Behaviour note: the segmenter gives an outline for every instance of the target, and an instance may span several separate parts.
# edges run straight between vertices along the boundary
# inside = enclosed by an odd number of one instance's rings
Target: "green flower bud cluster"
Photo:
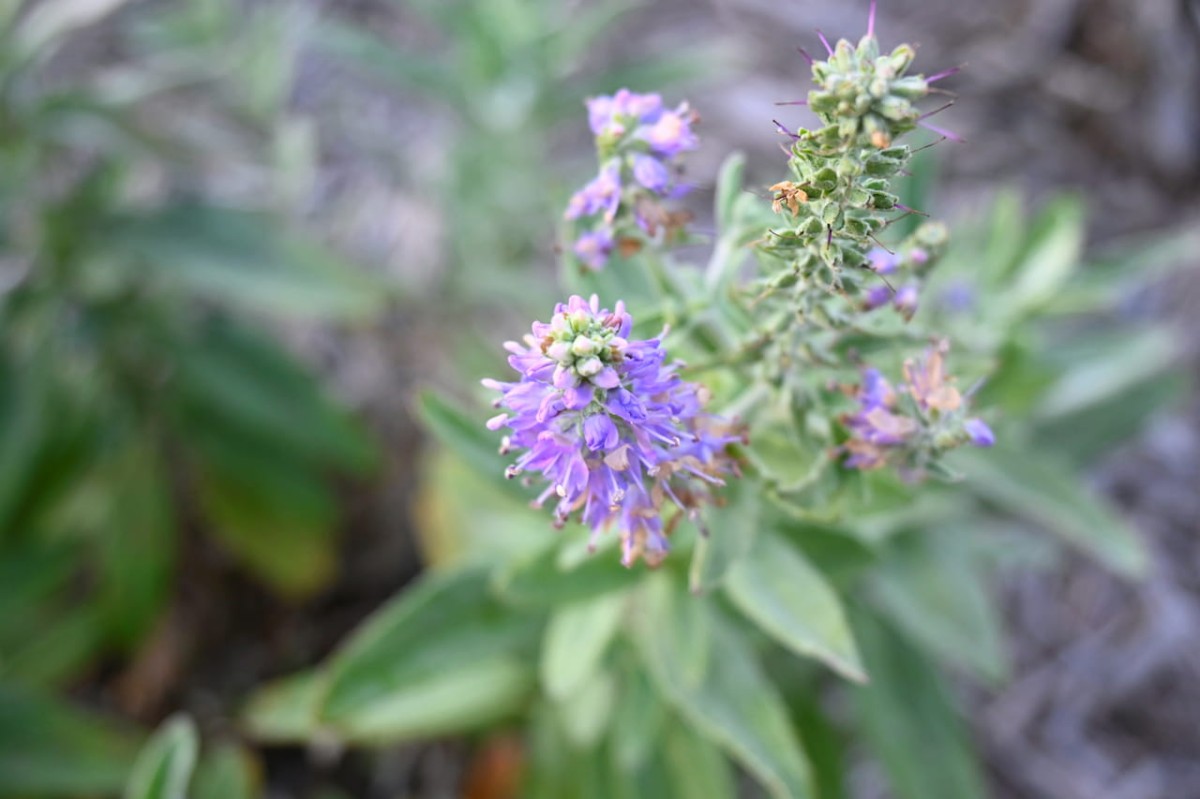
[[[911,148],[893,142],[916,127],[922,115],[914,104],[929,93],[928,82],[921,75],[906,75],[915,51],[906,44],[883,56],[873,33],[866,34],[856,47],[841,39],[826,60],[812,64],[813,86],[806,103],[824,125],[816,130],[802,129],[788,134],[793,140],[789,149],[789,179],[774,185],[774,209],[785,222],[774,230],[762,249],[797,277],[803,291],[815,285],[837,294],[856,294],[870,275],[861,268],[867,265],[878,235],[900,214],[910,212],[892,191],[891,180],[905,169],[912,155]]]

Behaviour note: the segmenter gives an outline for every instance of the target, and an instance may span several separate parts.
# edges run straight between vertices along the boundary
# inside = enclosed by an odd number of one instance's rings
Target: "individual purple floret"
[[[897,290],[893,302],[894,307],[907,319],[911,319],[917,310],[919,303],[919,285],[912,283],[908,283]]]
[[[698,146],[698,140],[691,128],[695,115],[685,102],[676,109],[663,111],[652,124],[642,129],[639,135],[655,153],[665,158],[673,158],[681,153],[695,150]]]
[[[963,427],[973,445],[979,447],[992,447],[995,443],[995,435],[989,426],[979,418],[970,418],[965,421]]]
[[[614,160],[605,165],[598,176],[573,195],[569,202],[565,215],[566,219],[571,220],[603,212],[604,222],[611,223],[616,214],[621,198],[621,170],[619,162]]]
[[[660,195],[666,193],[671,182],[671,174],[669,169],[658,159],[652,156],[638,153],[632,156],[632,169],[635,180],[644,187]]]
[[[589,301],[574,295],[566,304],[558,304],[550,323],[535,322],[523,343],[508,342],[509,363],[521,376],[516,383],[483,380],[485,387],[502,392],[495,405],[505,411],[487,422],[490,429],[509,428],[501,451],[524,450],[505,473],[511,478],[526,472],[539,472],[549,484],[533,504],[538,507],[555,496],[555,522],[557,527],[576,517],[592,529],[592,545],[602,532],[615,524],[621,535],[624,565],[630,566],[640,557],[655,566],[668,553],[668,535],[683,514],[693,518],[713,487],[724,484],[721,475],[736,471],[724,449],[737,438],[729,424],[703,411],[705,389],[678,377],[675,364],[667,364],[661,338],[630,340],[632,320],[619,301],[613,311],[601,309],[596,295]],[[671,515],[671,504],[684,513]]]
[[[615,244],[611,231],[606,228],[602,227],[596,230],[582,233],[573,246],[573,252],[588,269],[599,270],[605,266],[614,248]]]
[[[894,273],[898,269],[901,259],[897,254],[889,252],[881,247],[874,247],[867,253],[868,267],[872,270],[879,274],[886,275]]]
[[[893,293],[891,288],[886,285],[876,285],[867,290],[863,302],[863,306],[865,310],[873,310],[884,306],[891,302]]]

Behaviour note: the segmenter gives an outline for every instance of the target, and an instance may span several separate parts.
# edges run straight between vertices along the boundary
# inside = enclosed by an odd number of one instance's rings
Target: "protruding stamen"
[[[833,48],[824,34],[820,29],[817,29],[816,32],[820,40],[827,51],[828,55],[832,56],[834,52]]]
[[[799,140],[800,136],[790,131],[779,121],[773,119],[772,121],[776,126],[778,132],[784,135],[788,136],[794,140]]]
[[[867,31],[866,36],[873,38],[876,18],[877,0],[871,0],[869,10]]]
[[[917,124],[923,128],[939,135],[946,139],[959,143],[965,142],[964,138],[953,132],[921,119]]]
[[[922,114],[918,119],[921,120],[931,117],[953,106],[955,101],[951,101],[931,111]]]
[[[811,67],[814,63],[814,59],[805,49],[801,47],[797,47],[797,51],[808,63]]]
[[[934,74],[934,75],[925,78],[926,84],[931,84],[938,81],[952,76],[961,71],[962,66],[955,66]]]

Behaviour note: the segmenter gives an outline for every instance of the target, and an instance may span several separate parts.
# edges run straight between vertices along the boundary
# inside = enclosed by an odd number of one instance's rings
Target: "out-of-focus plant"
[[[387,170],[411,169],[403,178],[437,199],[442,221],[437,251],[444,257],[446,270],[440,286],[452,296],[475,302],[499,298],[528,304],[530,284],[518,280],[551,244],[544,221],[555,213],[565,187],[550,158],[561,124],[574,119],[580,95],[609,92],[622,85],[667,85],[713,72],[718,55],[703,43],[635,62],[627,61],[606,71],[583,69],[589,55],[639,3],[634,0],[586,2],[547,0],[418,0],[400,4],[398,43],[390,40],[385,27],[330,20],[321,26],[317,41],[322,51],[373,78],[378,85],[402,90],[412,101],[426,106],[440,135],[421,152],[420,167],[384,158]]]
[[[281,7],[246,12],[239,3],[211,0],[124,9],[125,2],[52,1],[3,4],[0,29],[0,260],[0,612],[0,795],[97,795],[120,790],[135,743],[59,709],[24,712],[42,701],[24,693],[67,686],[104,656],[133,654],[165,617],[186,527],[212,533],[235,561],[283,595],[303,596],[326,584],[333,574],[337,504],[329,478],[369,467],[373,449],[353,420],[262,323],[292,317],[345,321],[364,320],[380,306],[382,292],[285,220],[310,139],[309,126],[286,112],[297,26]]]
[[[525,752],[523,796],[735,796],[738,767],[775,797],[844,797],[848,764],[868,751],[901,799],[972,799],[986,794],[945,670],[988,683],[1003,679],[1007,667],[990,578],[1002,567],[1045,565],[1056,550],[1036,533],[1047,529],[1128,578],[1144,572],[1146,555],[1122,519],[1080,482],[1079,469],[1123,439],[1175,393],[1170,340],[1161,326],[1133,324],[1116,313],[1134,281],[1146,278],[1151,256],[1143,251],[1082,268],[1083,206],[1063,198],[1029,221],[1015,195],[998,199],[990,226],[948,242],[946,229],[902,203],[898,181],[914,153],[900,138],[926,121],[917,105],[937,77],[912,73],[912,48],[881,52],[872,30],[856,45],[842,40],[815,64],[807,102],[821,126],[789,131],[788,170],[764,197],[742,186],[740,157],[729,158],[717,184],[718,234],[706,269],[693,270],[666,255],[672,159],[694,145],[688,110],[628,92],[589,100],[601,171],[571,202],[563,281],[578,294],[509,348],[512,382],[484,381],[501,412],[482,431],[479,417],[430,394],[421,399],[425,421],[446,449],[431,462],[423,514],[434,571],[375,614],[324,664],[262,689],[246,707],[245,729],[260,741],[375,745],[520,724]],[[502,477],[496,445],[512,464]]]

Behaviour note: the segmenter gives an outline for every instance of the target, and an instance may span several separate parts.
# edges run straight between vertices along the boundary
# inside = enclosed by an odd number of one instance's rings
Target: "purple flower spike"
[[[972,444],[978,447],[992,447],[995,443],[995,435],[989,426],[979,418],[970,418],[965,421],[963,426]]]
[[[509,342],[510,364],[521,376],[514,384],[487,380],[483,385],[502,394],[495,404],[506,411],[488,422],[489,428],[510,430],[502,451],[525,450],[505,472],[510,478],[525,472],[539,472],[548,484],[534,504],[539,507],[553,497],[557,527],[576,517],[592,529],[592,541],[613,525],[620,530],[624,564],[630,566],[640,558],[655,566],[666,556],[672,525],[709,499],[711,488],[723,484],[722,475],[734,470],[725,446],[739,439],[730,425],[703,411],[704,388],[677,377],[675,364],[667,364],[660,338],[631,341],[632,320],[620,302],[613,311],[601,309],[598,298],[574,297],[557,307],[550,323],[534,323],[523,344]],[[663,510],[672,503],[682,511],[664,525]]]

